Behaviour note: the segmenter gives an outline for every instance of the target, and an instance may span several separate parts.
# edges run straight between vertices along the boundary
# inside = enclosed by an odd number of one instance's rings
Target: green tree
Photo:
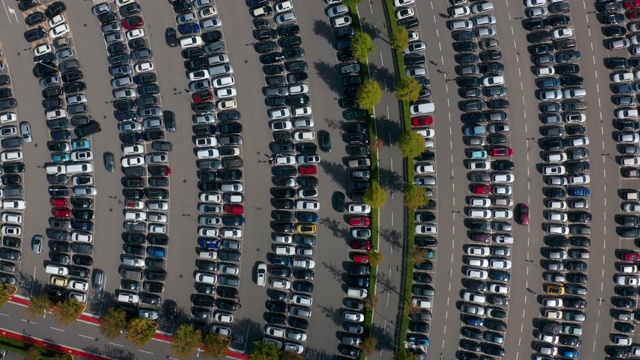
[[[415,354],[410,353],[405,350],[407,349],[401,348],[396,352],[394,359],[392,360],[418,360]]]
[[[404,196],[404,204],[409,208],[414,210],[427,205],[429,201],[429,199],[425,192],[424,188],[422,188],[414,184],[408,184],[405,189]]]
[[[49,310],[53,306],[51,299],[46,295],[38,295],[30,299],[30,306],[24,309],[24,312],[28,315],[30,319],[34,319],[38,317],[43,315],[45,311]]]
[[[408,30],[402,26],[398,26],[396,30],[392,32],[391,43],[392,47],[397,50],[403,50],[407,48],[409,43],[408,34]]]
[[[411,160],[420,155],[424,150],[425,143],[425,139],[420,135],[416,132],[410,129],[410,130],[404,132],[400,137],[399,142],[399,146],[405,157]]]
[[[188,358],[195,352],[202,342],[202,334],[199,329],[195,329],[193,325],[189,324],[182,324],[175,332],[173,335],[173,341],[170,345],[171,352],[178,357],[183,358]]]
[[[109,339],[113,339],[121,335],[127,326],[126,312],[120,308],[111,307],[102,317],[102,321],[99,328],[100,333]]]
[[[378,103],[379,103],[382,97],[382,90],[378,82],[370,79],[366,79],[359,87],[356,94],[356,99],[358,103],[361,107],[365,109],[369,109],[373,107]]]
[[[415,78],[406,76],[402,74],[396,91],[396,95],[399,100],[407,102],[415,102],[419,97],[420,92],[422,88],[418,81]]]
[[[254,344],[253,354],[252,352],[249,356],[249,360],[279,360],[280,356],[280,351],[276,345],[271,343],[263,343],[257,340]]]
[[[74,299],[68,299],[57,304],[55,308],[54,315],[57,324],[62,325],[68,325],[76,321],[80,316],[86,307],[85,305],[79,302]]]
[[[208,334],[204,339],[204,353],[201,354],[206,357],[216,358],[226,353],[230,345],[230,338],[218,336],[214,334]]]
[[[374,352],[377,345],[377,339],[372,337],[366,337],[361,343],[359,347],[360,347],[361,351],[366,355],[370,355]]]
[[[368,205],[375,208],[379,208],[384,206],[387,200],[387,195],[384,190],[378,183],[374,182],[371,187],[366,190],[364,194],[364,202]]]
[[[352,50],[355,57],[362,63],[366,62],[367,58],[371,54],[375,51],[375,46],[372,39],[369,34],[359,30],[357,30],[351,40],[352,46]]]
[[[4,306],[9,300],[12,294],[12,289],[8,287],[3,283],[0,283],[0,307]]]
[[[345,5],[349,6],[349,7],[357,5],[361,0],[344,0],[341,2]]]
[[[154,336],[155,332],[155,326],[153,322],[148,319],[144,318],[133,318],[129,323],[127,329],[127,339],[131,341],[137,345],[143,345],[147,343]]]
[[[377,266],[383,262],[384,258],[383,253],[377,252],[373,249],[370,249],[368,253],[369,259],[369,263],[373,266]]]
[[[25,356],[25,360],[40,360],[42,354],[40,348],[35,346],[32,346],[27,349]]]

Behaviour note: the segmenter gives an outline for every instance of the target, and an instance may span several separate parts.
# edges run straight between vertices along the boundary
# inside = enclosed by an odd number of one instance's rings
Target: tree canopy
[[[113,339],[121,335],[123,331],[127,328],[126,312],[118,308],[112,307],[108,309],[107,313],[102,316],[102,321],[100,325],[100,333],[109,339]]]
[[[399,100],[409,102],[415,102],[419,97],[422,87],[419,83],[415,78],[406,76],[402,74],[396,91],[396,95]]]
[[[30,319],[34,319],[38,317],[43,316],[44,312],[50,309],[53,305],[51,300],[48,296],[43,294],[44,295],[39,295],[35,296],[30,299],[30,306],[24,309],[24,312],[28,315]]]
[[[399,142],[399,146],[404,156],[409,159],[413,159],[421,154],[424,150],[425,140],[420,134],[410,129],[403,133],[400,137]]]
[[[351,41],[352,45],[352,50],[354,55],[359,61],[365,63],[369,55],[375,51],[375,46],[372,39],[370,35],[357,29]]]
[[[356,95],[356,99],[358,103],[361,107],[365,109],[369,109],[373,107],[381,101],[382,95],[382,90],[378,82],[374,80],[370,79],[366,79],[360,86],[357,91]]]
[[[429,201],[429,199],[425,192],[425,189],[414,184],[408,184],[405,189],[404,198],[404,204],[409,208],[414,210],[427,205]]]
[[[386,203],[387,199],[387,195],[385,191],[378,183],[374,182],[364,193],[364,202],[368,205],[375,208],[379,208],[383,207]]]
[[[212,358],[216,358],[226,353],[227,350],[230,344],[230,339],[226,337],[222,337],[214,334],[207,334],[204,339],[204,351],[201,355]]]
[[[62,325],[68,325],[76,321],[80,316],[86,307],[85,305],[72,298],[64,301],[59,302],[55,308],[54,315],[57,324]]]
[[[401,51],[407,48],[409,43],[408,35],[408,31],[404,26],[399,26],[392,32],[391,43],[392,47],[397,50]]]
[[[154,336],[155,332],[155,326],[153,322],[148,319],[144,318],[133,318],[129,323],[127,329],[127,339],[131,341],[137,345],[143,345],[147,343]]]
[[[260,341],[254,342],[254,347],[253,351],[249,356],[249,360],[279,360],[280,356],[280,351],[275,344],[268,343],[264,343]]]
[[[173,341],[170,345],[171,352],[178,357],[183,358],[188,358],[195,352],[202,342],[202,335],[201,331],[190,324],[183,324],[177,328],[173,335]]]

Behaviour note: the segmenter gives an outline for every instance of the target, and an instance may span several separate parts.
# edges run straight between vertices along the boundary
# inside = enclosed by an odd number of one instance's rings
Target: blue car
[[[67,130],[53,130],[55,131],[51,131],[51,138],[54,140],[59,140],[70,139],[71,137],[71,131]]]
[[[310,222],[317,223],[318,221],[318,216],[316,213],[304,212],[298,212],[296,215],[297,220],[301,222]]]
[[[291,258],[288,257],[274,256],[271,261],[273,265],[290,266],[292,262]]]
[[[65,162],[70,161],[70,155],[66,153],[53,153],[52,152],[51,157],[53,163],[61,163]]]
[[[217,249],[219,248],[220,240],[214,240],[210,238],[200,237],[198,239],[198,245],[203,248],[210,250],[213,249]]]
[[[72,220],[71,225],[73,229],[78,230],[82,230],[89,231],[93,230],[94,225],[93,222],[89,221],[82,221]]]
[[[409,344],[417,346],[429,346],[430,343],[429,338],[421,336],[408,336],[407,340]]]
[[[473,316],[465,316],[464,319],[464,323],[467,325],[476,326],[480,327],[484,326],[484,322],[482,318],[477,317]]]
[[[590,196],[590,189],[588,188],[580,187],[576,187],[574,188],[569,188],[567,189],[567,193],[571,196],[582,196],[586,197]]]
[[[560,355],[567,358],[578,358],[578,351],[573,349],[567,348],[562,348],[560,351]]]
[[[485,126],[479,125],[481,126],[473,126],[465,127],[464,130],[464,135],[466,136],[479,135],[485,134],[486,130]]]
[[[178,31],[183,35],[196,34],[200,33],[200,28],[199,24],[193,23],[187,23],[178,26]]]
[[[222,222],[224,225],[231,226],[235,226],[244,225],[245,223],[245,219],[243,216],[237,215],[234,215],[230,216],[223,216],[222,218]]]
[[[91,148],[91,144],[89,140],[83,139],[74,139],[71,141],[72,149],[75,150],[85,149],[89,149]]]
[[[50,196],[68,196],[69,194],[69,189],[66,187],[60,187],[50,186],[48,190]]]
[[[147,255],[150,256],[163,258],[166,257],[166,249],[161,247],[150,246],[146,248]]]

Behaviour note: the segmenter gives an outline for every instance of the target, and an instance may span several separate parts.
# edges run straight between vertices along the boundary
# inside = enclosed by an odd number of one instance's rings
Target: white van
[[[435,104],[433,103],[419,103],[410,106],[410,111],[411,115],[428,114],[435,112]]]
[[[69,272],[67,267],[63,266],[55,265],[51,264],[46,266],[45,271],[47,274],[64,275],[68,275]]]
[[[93,164],[89,163],[77,163],[75,164],[67,165],[66,168],[66,173],[69,174],[74,174],[83,173],[81,174],[93,173],[94,167],[93,169]]]
[[[350,297],[359,299],[363,299],[367,297],[369,292],[365,289],[364,289],[349,287],[347,290],[347,295]]]

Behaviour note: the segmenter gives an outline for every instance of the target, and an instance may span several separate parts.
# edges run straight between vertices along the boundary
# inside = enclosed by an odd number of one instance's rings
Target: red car
[[[357,254],[353,256],[353,261],[356,263],[360,263],[364,264],[369,263],[369,258],[367,254]]]
[[[640,7],[640,0],[627,0],[626,2],[625,0],[624,7],[626,9],[631,9],[635,8]]]
[[[53,208],[51,211],[52,215],[56,218],[71,218],[71,210],[67,208]]]
[[[488,185],[476,185],[472,187],[472,192],[475,194],[490,194],[492,191],[492,187]]]
[[[370,219],[366,217],[353,217],[349,219],[349,225],[352,226],[368,227],[370,224]]]
[[[143,26],[144,25],[144,21],[142,17],[138,16],[132,16],[122,21],[122,25],[126,30],[130,30],[138,28]]]
[[[366,240],[355,240],[350,242],[350,246],[352,249],[363,250],[370,250],[371,248],[371,242]]]
[[[630,10],[626,12],[626,15],[628,19],[634,20],[640,17],[640,9],[636,9],[634,10]]]
[[[491,156],[502,156],[511,157],[513,154],[513,149],[508,147],[498,147],[491,149]]]
[[[317,173],[317,169],[316,166],[312,165],[303,165],[298,168],[300,175],[314,175]]]
[[[230,214],[244,214],[244,206],[242,205],[225,205],[224,208],[225,213]]]
[[[523,204],[519,204],[517,210],[519,224],[525,225],[529,224],[529,209],[527,205]]]
[[[639,262],[640,260],[640,253],[639,253],[632,251],[621,251],[620,254],[620,258],[622,261],[633,262]]]
[[[214,98],[213,94],[210,90],[206,89],[203,89],[192,95],[193,101],[196,103],[212,102]]]
[[[431,126],[433,123],[433,118],[430,116],[424,116],[420,117],[411,118],[412,126],[417,127]]]
[[[51,198],[50,201],[51,206],[56,207],[67,207],[68,205],[68,200],[65,198]]]

